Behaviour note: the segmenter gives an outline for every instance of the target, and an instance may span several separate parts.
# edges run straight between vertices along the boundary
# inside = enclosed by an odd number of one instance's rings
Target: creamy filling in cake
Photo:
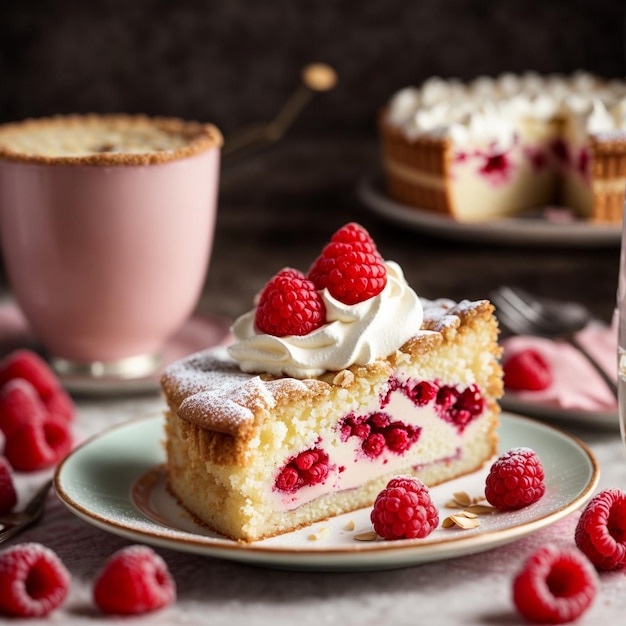
[[[410,468],[417,471],[432,463],[450,462],[461,457],[464,442],[476,437],[476,430],[485,428],[478,421],[487,407],[477,385],[473,384],[467,387],[444,385],[436,381],[400,380],[394,377],[389,382],[387,391],[382,398],[372,398],[370,404],[343,417],[334,429],[320,435],[314,446],[297,454],[279,469],[270,494],[276,507],[290,510],[328,493],[352,489],[383,475]],[[416,453],[420,455],[420,464],[412,464],[408,459]]]
[[[411,204],[428,203],[429,194],[446,194],[454,217],[469,221],[516,214],[548,205],[569,206],[578,216],[593,217],[594,192],[613,194],[623,192],[626,173],[622,166],[610,171],[593,170],[594,153],[601,152],[605,144],[611,150],[626,137],[626,82],[606,81],[581,72],[571,77],[552,76],[543,77],[530,73],[522,76],[507,74],[494,79],[483,77],[466,84],[455,80],[431,79],[420,88],[406,88],[393,95],[382,122],[398,130],[410,146],[426,136],[445,142],[447,152],[444,163],[437,173],[397,151],[383,150],[384,169],[397,183],[390,185],[392,195]],[[411,186],[423,189],[416,202],[411,202]],[[589,145],[593,137],[595,149]]]

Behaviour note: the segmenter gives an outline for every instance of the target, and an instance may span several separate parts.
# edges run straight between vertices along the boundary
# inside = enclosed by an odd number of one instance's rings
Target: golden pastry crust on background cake
[[[505,74],[497,78],[480,77],[470,83],[432,78],[419,87],[400,90],[381,111],[378,122],[386,187],[390,197],[408,205],[447,215],[459,221],[478,221],[521,214],[542,207],[558,205],[571,208],[578,217],[592,221],[621,223],[626,179],[626,126],[622,112],[626,106],[626,82],[605,80],[580,72],[569,77]]]
[[[429,301],[416,298],[410,301],[420,309],[419,321],[399,347],[364,364],[353,364],[316,374],[299,376],[241,371],[258,368],[235,360],[226,348],[207,349],[168,366],[161,382],[168,405],[166,420],[167,475],[169,488],[178,501],[201,522],[225,536],[248,542],[284,533],[344,512],[371,505],[391,476],[408,473],[419,477],[430,486],[479,469],[497,451],[498,399],[502,393],[502,374],[499,362],[498,329],[492,306],[487,300],[473,302]],[[396,290],[406,302],[398,270],[388,263],[389,280],[384,292]],[[234,331],[244,345],[242,326],[246,320],[236,322]]]

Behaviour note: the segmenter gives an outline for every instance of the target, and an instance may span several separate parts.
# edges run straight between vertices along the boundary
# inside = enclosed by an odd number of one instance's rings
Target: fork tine
[[[516,312],[516,317],[525,318],[526,322],[525,326],[525,330],[531,334],[540,334],[549,335],[558,332],[558,319],[554,316],[546,316],[545,309],[538,301],[522,290],[505,286],[498,289],[498,302],[503,309],[507,307],[510,315],[514,309]]]
[[[48,492],[52,486],[53,480],[48,480],[36,493],[26,505],[22,511],[18,512],[19,517],[15,522],[7,523],[4,527],[0,526],[0,543],[4,542],[39,520],[43,513]]]

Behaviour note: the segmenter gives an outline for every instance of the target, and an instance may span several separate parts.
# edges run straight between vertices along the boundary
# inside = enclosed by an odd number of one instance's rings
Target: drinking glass
[[[622,439],[626,445],[626,205],[625,207],[625,214],[622,225],[621,247],[617,295],[618,333],[618,381],[619,415],[620,427]]]

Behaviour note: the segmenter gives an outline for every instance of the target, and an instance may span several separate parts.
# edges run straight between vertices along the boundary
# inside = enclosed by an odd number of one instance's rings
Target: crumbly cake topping
[[[329,376],[301,380],[288,377],[263,377],[242,372],[223,346],[200,352],[174,363],[167,368],[162,380],[163,388],[170,404],[180,417],[205,429],[237,436],[252,426],[256,417],[270,409],[283,399],[306,395],[314,390],[328,389],[334,384],[341,386],[345,376],[338,377],[339,372]],[[430,345],[436,333],[445,334],[461,325],[490,306],[486,300],[472,302],[465,300],[458,303],[445,299],[431,301],[423,300],[425,316],[423,327],[405,346],[414,353],[419,353],[419,346],[423,343]],[[343,371],[350,373],[350,369]]]
[[[422,298],[422,303],[424,311],[424,317],[423,328],[440,333],[447,329],[458,327],[462,318],[465,318],[473,314],[486,305],[489,301],[483,300],[477,301],[463,300],[457,303],[449,299],[442,298],[435,300],[427,300]]]
[[[22,121],[0,126],[0,158],[16,161],[39,163],[85,165],[144,165],[162,163],[192,156],[222,144],[222,137],[218,129],[211,125],[184,121],[173,118],[152,118],[142,115],[73,115]]]

